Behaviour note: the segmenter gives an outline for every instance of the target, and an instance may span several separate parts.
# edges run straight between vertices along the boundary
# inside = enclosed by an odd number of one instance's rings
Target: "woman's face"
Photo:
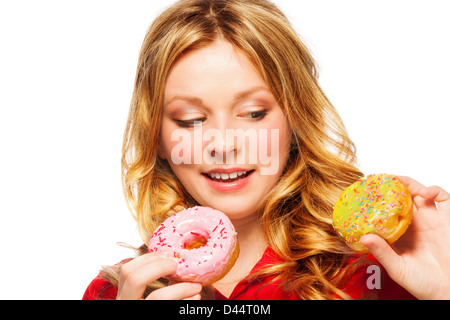
[[[227,41],[217,40],[209,46],[187,52],[175,63],[168,76],[166,84],[158,155],[168,161],[172,169],[185,188],[200,205],[211,207],[224,212],[234,221],[251,217],[259,207],[267,194],[273,189],[279,178],[287,161],[290,145],[290,129],[286,117],[262,77],[245,56]]]

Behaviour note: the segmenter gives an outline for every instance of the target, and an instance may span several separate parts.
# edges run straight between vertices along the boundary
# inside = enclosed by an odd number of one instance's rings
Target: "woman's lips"
[[[244,188],[248,183],[254,170],[236,169],[216,169],[218,170],[213,170],[207,173],[202,174],[205,178],[208,184],[213,188],[218,191],[223,192],[232,192],[240,190]]]

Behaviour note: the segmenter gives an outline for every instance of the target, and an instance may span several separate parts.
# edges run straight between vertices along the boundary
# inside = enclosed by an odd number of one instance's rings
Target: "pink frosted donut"
[[[217,281],[225,275],[231,268],[236,260],[239,253],[239,249],[236,232],[231,222],[225,214],[212,208],[196,206],[181,211],[173,215],[164,221],[155,231],[150,239],[148,247],[148,252],[168,252],[177,262],[177,272],[168,278],[173,282],[189,281],[202,283],[205,286]]]

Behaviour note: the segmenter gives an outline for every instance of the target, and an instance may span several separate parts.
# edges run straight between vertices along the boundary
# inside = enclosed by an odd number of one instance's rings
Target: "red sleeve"
[[[101,273],[95,278],[93,279],[85,291],[82,300],[115,300],[117,295],[117,287],[114,286],[109,282],[101,277]]]
[[[376,259],[371,255],[369,255],[364,259],[370,263],[366,264],[360,266],[345,286],[344,291],[355,299],[367,299],[390,300],[415,300],[416,298],[390,278],[386,271]],[[372,265],[378,266],[380,271],[379,288],[368,285],[372,282],[370,277],[375,275],[374,271],[367,269]],[[355,259],[351,259],[349,263],[358,260],[357,256]]]
[[[93,279],[85,291],[82,300],[115,300],[118,292],[118,288],[108,281],[102,277],[102,271],[97,276],[97,277]],[[122,265],[134,259],[132,258],[127,258],[116,264],[113,266],[116,267]]]
[[[386,271],[382,268],[384,275],[384,283],[382,289],[378,293],[378,299],[381,300],[417,300],[417,298],[415,297],[389,277]]]

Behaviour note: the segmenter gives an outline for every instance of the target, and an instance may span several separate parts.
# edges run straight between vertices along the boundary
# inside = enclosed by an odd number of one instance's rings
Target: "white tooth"
[[[234,173],[229,174],[230,179],[234,179],[237,178],[237,172],[232,172]]]
[[[220,174],[218,173],[214,173],[214,178],[219,179],[220,179]]]
[[[228,180],[229,179],[229,175],[225,173],[221,173],[223,174],[220,174],[220,178],[223,180]]]
[[[237,175],[240,176],[246,173],[244,172],[237,172]]]
[[[212,178],[216,177],[215,176],[215,174],[213,173],[209,173],[209,176]]]

